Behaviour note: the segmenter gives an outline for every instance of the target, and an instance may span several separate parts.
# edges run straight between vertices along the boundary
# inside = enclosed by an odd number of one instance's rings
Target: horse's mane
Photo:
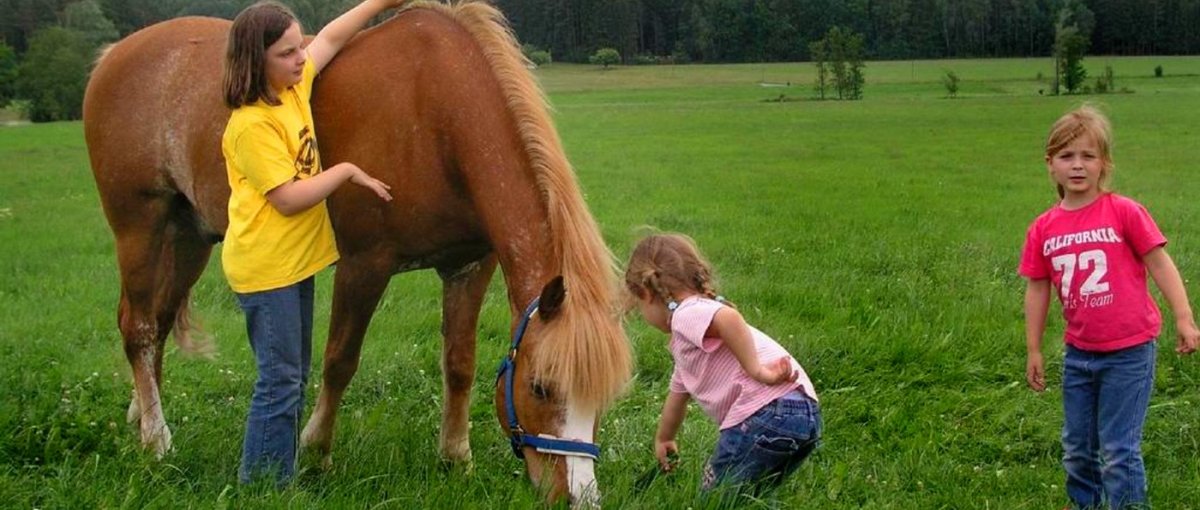
[[[528,69],[529,61],[522,55],[515,37],[502,13],[491,5],[476,0],[450,4],[418,2],[411,8],[429,8],[445,13],[471,33],[488,61],[507,101],[537,180],[549,219],[549,227],[556,244],[553,249],[568,291],[560,315],[546,324],[545,336],[553,341],[541,342],[532,361],[535,377],[556,383],[577,401],[604,407],[620,394],[630,377],[632,366],[630,349],[620,320],[616,298],[618,290],[617,265],[584,202],[572,168],[564,153],[560,139],[549,115],[546,97]]]
[[[96,57],[93,62],[93,67],[99,66],[99,65],[108,55],[116,45],[116,43],[109,43],[103,45],[96,50]]]

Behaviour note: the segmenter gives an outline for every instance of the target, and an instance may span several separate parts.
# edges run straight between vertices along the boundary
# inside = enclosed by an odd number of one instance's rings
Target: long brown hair
[[[1045,156],[1048,160],[1080,137],[1090,137],[1096,145],[1103,165],[1097,188],[1102,192],[1110,192],[1108,183],[1114,167],[1111,155],[1112,139],[1111,123],[1100,110],[1088,104],[1085,104],[1065,114],[1054,123],[1048,136],[1045,147]],[[1056,184],[1057,193],[1061,199],[1066,195],[1062,185]]]
[[[658,233],[648,235],[639,242],[631,255],[625,275],[625,285],[632,294],[639,297],[647,292],[667,303],[674,301],[673,294],[683,291],[695,292],[712,299],[718,299],[713,268],[700,252],[694,240],[684,234],[674,233]]]
[[[223,85],[225,104],[233,110],[261,99],[268,104],[275,106],[281,104],[266,76],[266,49],[279,40],[283,34],[297,19],[289,8],[273,0],[262,0],[244,9],[234,20],[230,31],[224,69]]]

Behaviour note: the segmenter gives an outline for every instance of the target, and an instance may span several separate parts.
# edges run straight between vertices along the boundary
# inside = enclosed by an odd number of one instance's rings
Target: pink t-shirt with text
[[[689,394],[710,418],[723,430],[737,425],[767,404],[799,387],[813,400],[817,399],[812,383],[802,367],[793,360],[793,366],[800,376],[795,382],[769,386],[755,381],[744,371],[734,355],[719,337],[704,337],[717,311],[726,305],[711,299],[694,296],[682,301],[672,315],[670,324],[672,332],[669,348],[675,363],[670,385],[670,392]],[[750,326],[759,361],[765,363],[789,355],[785,349],[767,335]]]
[[[1029,228],[1019,267],[1019,274],[1031,279],[1050,279],[1061,303],[1066,324],[1065,342],[1077,348],[1095,352],[1109,352],[1140,344],[1159,336],[1161,315],[1147,288],[1146,271],[1142,257],[1155,248],[1165,245],[1167,241],[1145,208],[1131,199],[1108,192],[1081,209],[1068,210],[1056,205],[1038,217]]]

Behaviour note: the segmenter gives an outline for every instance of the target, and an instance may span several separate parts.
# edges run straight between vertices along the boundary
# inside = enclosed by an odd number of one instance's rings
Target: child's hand
[[[1200,342],[1200,331],[1193,320],[1182,320],[1177,322],[1176,328],[1177,330],[1177,345],[1176,352],[1182,354],[1188,355],[1196,351]]]
[[[655,440],[655,455],[662,470],[668,472],[673,470],[677,461],[678,449],[676,442],[672,440],[668,441],[661,441]]]
[[[351,177],[350,182],[368,188],[385,201],[391,201],[392,197],[389,192],[390,186],[377,179],[373,178],[364,171],[355,166],[355,171]]]
[[[764,384],[770,385],[774,385],[797,380],[799,376],[799,372],[795,370],[790,356],[783,356],[770,363],[762,364],[760,374],[755,379]]]
[[[1045,383],[1044,364],[1043,355],[1039,352],[1028,353],[1027,361],[1026,376],[1028,385],[1033,391],[1040,392],[1044,391],[1046,386]]]

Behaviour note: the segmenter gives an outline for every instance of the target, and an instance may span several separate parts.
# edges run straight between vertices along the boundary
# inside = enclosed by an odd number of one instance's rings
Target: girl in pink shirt
[[[715,294],[712,269],[689,237],[679,234],[659,234],[646,237],[634,249],[625,276],[626,285],[646,322],[670,335],[669,349],[675,362],[669,390],[655,438],[655,454],[664,471],[673,468],[667,457],[679,451],[675,439],[690,400],[695,399],[706,414],[717,423],[721,433],[715,450],[705,467],[701,488],[707,491],[722,483],[750,488],[756,494],[775,487],[801,464],[817,445],[822,427],[815,389],[806,373],[776,341],[749,325],[732,305]]]
[[[1064,426],[1062,436],[1067,493],[1074,508],[1145,506],[1147,502],[1145,473],[1140,443],[1155,371],[1156,339],[1160,335],[1161,316],[1146,286],[1147,269],[1169,304],[1175,317],[1179,354],[1195,352],[1200,337],[1180,274],[1164,248],[1166,240],[1145,208],[1131,199],[1109,192],[1106,185],[1112,172],[1110,123],[1099,111],[1086,106],[1066,114],[1055,123],[1046,144],[1045,160],[1061,201],[1036,219],[1028,230],[1018,272],[1028,279],[1025,301],[1027,352],[1027,382],[1035,392],[1045,390],[1044,363],[1041,348],[1051,292],[1059,297],[1066,322],[1063,385]]]

